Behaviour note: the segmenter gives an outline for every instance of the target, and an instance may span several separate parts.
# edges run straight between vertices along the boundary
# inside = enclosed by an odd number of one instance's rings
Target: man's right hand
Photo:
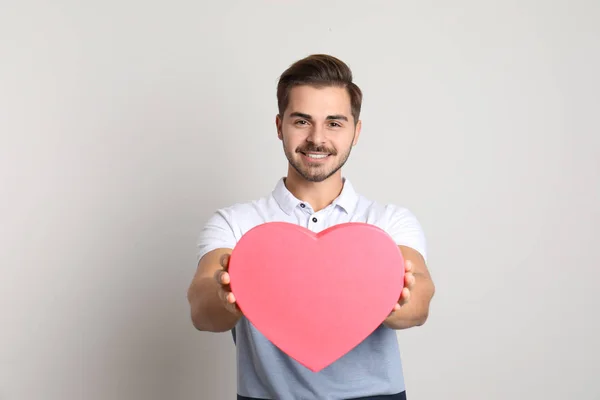
[[[226,309],[236,316],[241,316],[241,311],[237,305],[236,300],[234,295],[231,291],[230,282],[230,276],[228,272],[229,261],[230,259],[230,254],[223,254],[220,258],[220,264],[221,268],[216,271],[214,275],[216,280],[219,285],[219,297],[223,303]]]
[[[223,332],[233,328],[242,316],[242,312],[237,305],[235,297],[231,291],[230,284],[230,276],[228,272],[229,260],[230,255],[233,250],[229,248],[218,248],[202,256],[198,264],[197,270],[188,290],[188,300],[190,304],[192,321],[195,327],[200,331]]]

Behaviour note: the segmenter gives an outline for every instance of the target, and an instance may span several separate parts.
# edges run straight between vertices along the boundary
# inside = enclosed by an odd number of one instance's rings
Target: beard
[[[351,152],[352,146],[350,145],[348,149],[342,153],[338,161],[333,165],[324,165],[317,163],[314,165],[308,165],[300,160],[294,158],[295,154],[309,153],[310,152],[325,153],[329,154],[329,157],[334,157],[338,155],[337,149],[333,148],[329,148],[322,146],[316,146],[310,143],[304,146],[297,148],[294,152],[288,151],[284,141],[283,143],[284,151],[289,163],[302,178],[310,182],[320,182],[324,181],[333,175],[343,167],[347,161]]]

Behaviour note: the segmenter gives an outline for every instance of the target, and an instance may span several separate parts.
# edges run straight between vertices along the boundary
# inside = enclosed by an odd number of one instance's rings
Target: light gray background
[[[393,202],[410,208],[421,220],[429,241],[430,267],[438,287],[430,319],[424,327],[399,333],[410,400],[600,399],[597,383],[600,333],[597,288],[599,279],[600,129],[600,3],[596,1],[244,1],[215,2],[185,1],[2,1],[0,8],[0,400],[232,399],[235,393],[234,349],[229,334],[207,334],[193,331],[185,292],[195,269],[195,240],[203,222],[218,207],[267,195],[287,167],[274,125],[276,79],[291,62],[314,52],[329,52],[348,62],[364,92],[363,133],[345,172],[360,192],[382,202]]]

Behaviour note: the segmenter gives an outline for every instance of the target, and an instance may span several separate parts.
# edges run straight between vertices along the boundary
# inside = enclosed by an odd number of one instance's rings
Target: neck
[[[295,197],[304,202],[310,204],[314,211],[316,212],[325,208],[333,202],[340,194],[343,188],[343,179],[340,169],[333,175],[321,182],[310,182],[303,178],[290,166],[285,182],[286,187]]]

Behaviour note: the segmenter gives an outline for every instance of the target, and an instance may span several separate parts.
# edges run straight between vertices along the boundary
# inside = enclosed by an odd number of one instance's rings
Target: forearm
[[[191,287],[188,296],[191,308],[193,326],[200,331],[217,332],[224,332],[233,328],[241,317],[238,315],[234,314],[227,309],[219,296],[219,284],[212,278],[208,277],[204,277],[198,279]]]
[[[433,282],[427,274],[414,273],[415,287],[411,291],[410,300],[397,311],[393,312],[383,323],[390,328],[400,330],[423,325],[426,321],[428,317],[430,304],[435,290]]]

